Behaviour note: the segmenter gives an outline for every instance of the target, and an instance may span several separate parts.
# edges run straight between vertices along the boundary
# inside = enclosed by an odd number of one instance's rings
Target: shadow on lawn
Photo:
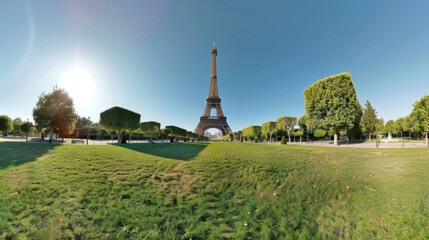
[[[42,156],[46,154],[50,150],[54,149],[58,145],[54,144],[25,143],[13,142],[0,142],[0,170],[6,168],[10,166],[17,166],[28,162],[33,161]]]
[[[115,146],[120,147],[126,148],[132,150],[160,157],[186,161],[190,160],[198,155],[209,143],[152,143],[154,144],[148,143],[141,144],[115,144]]]

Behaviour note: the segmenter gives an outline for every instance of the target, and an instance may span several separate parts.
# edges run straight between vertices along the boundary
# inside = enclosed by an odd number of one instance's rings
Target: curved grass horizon
[[[429,149],[352,149],[220,142],[216,143],[145,144],[85,146],[60,145],[49,148],[45,144],[0,143],[0,190],[0,239],[42,238],[47,239],[70,238],[79,239],[190,239],[237,239],[249,238],[264,239],[355,238],[364,239],[381,238],[396,239],[429,237],[429,210],[427,202],[429,195],[427,188],[429,164],[427,160]]]

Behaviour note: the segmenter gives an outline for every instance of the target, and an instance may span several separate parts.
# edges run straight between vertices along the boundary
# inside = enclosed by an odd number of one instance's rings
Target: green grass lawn
[[[122,146],[60,145],[13,143],[2,142],[0,146],[0,239],[223,239],[350,239],[429,239],[429,149],[356,149],[240,143],[132,144]]]

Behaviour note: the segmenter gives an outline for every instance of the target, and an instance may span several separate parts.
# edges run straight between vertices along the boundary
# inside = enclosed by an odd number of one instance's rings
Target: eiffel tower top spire
[[[212,57],[211,74],[210,87],[209,94],[208,98],[211,99],[215,98],[219,98],[218,91],[217,75],[216,62],[217,50],[213,45],[213,48],[211,50]]]

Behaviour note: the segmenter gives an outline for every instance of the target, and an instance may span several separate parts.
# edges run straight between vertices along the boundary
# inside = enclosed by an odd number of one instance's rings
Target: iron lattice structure
[[[218,87],[217,74],[216,63],[217,49],[213,47],[211,51],[212,58],[211,73],[209,94],[206,100],[206,106],[203,114],[200,118],[200,120],[194,132],[195,133],[201,135],[208,129],[213,128],[219,129],[222,133],[224,135],[233,133],[230,128],[221,107],[221,100],[218,93]],[[216,109],[216,116],[210,116],[211,109]]]

